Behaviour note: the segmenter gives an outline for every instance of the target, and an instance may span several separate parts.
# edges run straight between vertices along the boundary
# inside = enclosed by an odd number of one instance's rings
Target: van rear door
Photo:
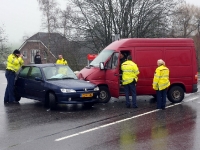
[[[114,52],[110,59],[106,64],[105,69],[106,67],[106,84],[108,85],[111,96],[111,97],[115,97],[118,98],[119,96],[119,70],[118,66],[119,60],[118,62],[119,58],[119,53],[116,52],[115,54]]]

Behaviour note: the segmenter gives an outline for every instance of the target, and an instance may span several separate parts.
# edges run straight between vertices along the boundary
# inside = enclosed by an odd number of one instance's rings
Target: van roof
[[[163,46],[161,47],[166,46],[170,47],[179,46],[185,47],[186,46],[193,46],[194,48],[194,43],[193,39],[189,38],[125,38],[127,39],[122,39],[115,41],[106,47],[105,49],[109,49],[114,50],[120,48],[131,47],[138,46],[142,47],[140,46],[146,47],[144,46],[152,47],[157,46],[155,47]]]

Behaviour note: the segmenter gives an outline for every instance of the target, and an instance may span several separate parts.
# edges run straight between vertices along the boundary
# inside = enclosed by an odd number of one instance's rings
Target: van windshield
[[[90,63],[90,67],[91,66],[99,67],[99,63],[102,62],[104,62],[113,54],[114,50],[102,50],[98,56]]]

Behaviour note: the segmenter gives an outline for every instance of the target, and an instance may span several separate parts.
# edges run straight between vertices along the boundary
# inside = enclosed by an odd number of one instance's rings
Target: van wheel
[[[168,98],[170,102],[174,103],[178,103],[182,101],[184,98],[184,91],[182,87],[178,86],[174,86],[170,88],[167,94],[167,98]]]
[[[54,93],[49,93],[49,105],[50,109],[55,110],[57,106],[56,99],[56,97]]]
[[[99,100],[98,102],[101,103],[105,103],[109,102],[109,101],[111,97],[109,91],[109,89],[108,88],[104,86],[100,86],[99,89],[100,93]]]

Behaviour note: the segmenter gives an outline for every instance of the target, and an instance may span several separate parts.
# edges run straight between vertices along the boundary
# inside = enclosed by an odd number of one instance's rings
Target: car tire
[[[184,98],[184,89],[182,87],[178,86],[174,86],[170,88],[167,93],[167,98],[168,98],[170,102],[174,103],[178,103],[181,102]]]
[[[56,99],[56,97],[54,93],[49,93],[49,105],[50,109],[55,110],[57,106]]]
[[[100,86],[99,89],[100,94],[99,97],[99,101],[97,102],[101,103],[105,103],[109,102],[109,101],[111,97],[110,92],[109,94],[109,89],[105,86]]]

